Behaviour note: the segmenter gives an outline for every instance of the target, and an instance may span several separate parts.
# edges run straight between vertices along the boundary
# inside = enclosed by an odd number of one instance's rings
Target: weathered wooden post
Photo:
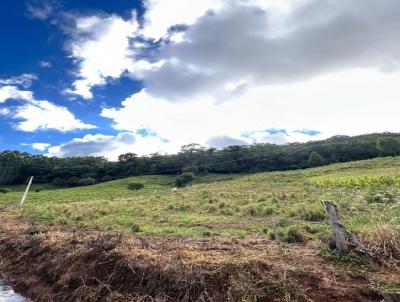
[[[19,206],[19,209],[22,209],[23,205],[25,201],[29,190],[33,180],[33,176],[31,176],[29,180],[28,184],[21,199]]]
[[[343,226],[340,222],[339,213],[337,206],[333,203],[329,201],[325,201],[325,205],[329,219],[329,221],[331,225],[336,246],[337,249],[339,253],[343,254],[347,254],[349,252],[346,238],[346,234],[345,230]]]

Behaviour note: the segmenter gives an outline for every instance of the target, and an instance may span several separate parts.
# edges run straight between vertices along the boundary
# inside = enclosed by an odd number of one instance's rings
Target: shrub
[[[139,225],[135,223],[133,223],[130,228],[131,232],[133,233],[137,233],[141,231],[141,229]]]
[[[218,210],[217,209],[214,205],[211,205],[207,207],[207,212],[210,213],[214,213]]]
[[[202,236],[205,237],[211,237],[212,235],[212,233],[210,231],[206,230],[204,232],[203,230]]]
[[[104,175],[106,176],[102,177],[101,181],[104,182],[106,182],[114,180],[114,178],[108,175]]]
[[[7,188],[0,188],[0,193],[6,194],[7,193],[11,192],[11,190]]]
[[[234,211],[233,210],[229,208],[224,208],[226,209],[221,209],[219,212],[220,214],[228,216],[232,216],[234,213]]]
[[[274,214],[275,210],[275,208],[273,207],[266,207],[263,212],[263,213],[265,216],[269,216],[273,214]]]
[[[176,206],[175,210],[178,211],[184,212],[190,210],[190,206],[186,204],[181,204],[177,206]]]
[[[294,227],[289,227],[284,237],[284,241],[288,243],[302,243],[306,241],[306,239],[304,235],[299,229]]]
[[[192,173],[183,173],[177,177],[175,181],[175,185],[178,187],[184,187],[188,185],[194,178],[194,174]]]
[[[278,235],[280,240],[287,243],[302,243],[306,242],[307,239],[303,232],[297,227],[293,226],[283,229],[281,228],[276,231]],[[276,240],[275,236],[275,232],[271,231],[269,234],[270,239],[275,240]]]
[[[318,221],[322,221],[324,220],[326,215],[324,211],[316,209],[308,209],[302,214],[302,218],[306,221],[310,221],[314,222]]]
[[[368,203],[392,203],[396,201],[395,194],[392,192],[387,191],[385,187],[380,187],[374,186],[376,187],[372,187],[368,190],[365,198]]]
[[[131,190],[136,190],[134,191],[140,190],[144,188],[144,184],[140,183],[129,183],[128,185],[128,189]]]
[[[225,202],[224,203],[223,201],[219,203],[218,206],[220,209],[225,208],[227,206]]]
[[[257,212],[257,210],[254,206],[250,205],[252,206],[247,207],[246,211],[246,215],[249,216],[254,216],[252,217],[256,216]]]
[[[194,175],[198,175],[199,173],[199,171],[197,167],[195,166],[185,166],[184,168],[183,166],[182,173],[193,173]]]
[[[96,182],[97,181],[93,178],[89,177],[87,178],[83,178],[79,180],[78,179],[77,185],[80,186],[85,186],[94,185]]]

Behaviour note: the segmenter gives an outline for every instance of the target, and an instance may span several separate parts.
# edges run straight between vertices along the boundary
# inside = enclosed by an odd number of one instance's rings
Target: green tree
[[[400,139],[392,137],[382,137],[377,140],[377,146],[378,150],[383,154],[381,155],[390,156],[395,156],[400,155]]]
[[[324,158],[317,152],[316,151],[312,151],[308,159],[308,164],[313,167],[315,167],[323,165],[325,162]]]

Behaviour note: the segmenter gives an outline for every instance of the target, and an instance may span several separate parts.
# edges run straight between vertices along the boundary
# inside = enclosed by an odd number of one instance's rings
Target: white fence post
[[[25,201],[29,190],[33,180],[33,176],[31,176],[29,180],[28,184],[22,197],[19,205],[19,209],[22,209],[23,205]]]

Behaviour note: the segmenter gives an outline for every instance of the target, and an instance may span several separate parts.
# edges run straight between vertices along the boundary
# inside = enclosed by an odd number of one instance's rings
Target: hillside
[[[91,186],[66,189],[49,189],[38,192],[34,190],[45,188],[33,186],[23,213],[31,220],[47,224],[64,225],[102,230],[111,230],[128,232],[137,231],[138,226],[143,233],[161,235],[167,234],[195,236],[224,235],[262,235],[270,231],[273,218],[282,229],[295,226],[305,232],[306,237],[312,237],[329,230],[321,202],[325,200],[333,200],[339,205],[346,225],[358,232],[364,233],[374,229],[376,223],[382,222],[389,227],[394,227],[400,224],[399,186],[400,182],[400,158],[387,158],[340,164],[305,170],[227,176],[213,175],[201,176],[189,187],[173,191],[174,176],[155,176],[133,177]],[[19,199],[22,192],[14,192],[0,195],[0,202],[2,207],[9,205],[12,212]],[[144,184],[144,189],[137,191],[128,190],[127,185],[132,182]]]
[[[24,184],[30,176],[34,176],[37,183],[48,184],[59,187],[73,187],[104,182],[133,176],[146,175],[174,175],[182,173],[216,173],[220,174],[265,172],[295,170],[321,166],[329,164],[371,159],[384,156],[400,155],[400,133],[378,133],[356,136],[335,136],[328,139],[303,143],[273,144],[256,144],[236,146],[230,146],[223,149],[207,148],[197,144],[184,145],[177,154],[153,154],[145,156],[129,153],[119,155],[118,161],[110,161],[103,157],[49,157],[42,155],[37,155],[16,151],[8,151],[0,152],[0,185],[11,185]]]
[[[225,267],[238,253],[243,257],[237,268],[248,265],[253,270],[255,265],[273,265],[271,270],[277,273],[285,267],[290,274],[278,278],[289,278],[283,286],[295,286],[289,290],[291,296],[285,300],[279,290],[275,301],[303,301],[308,294],[316,301],[322,301],[323,294],[309,284],[316,281],[324,291],[332,290],[332,299],[327,301],[337,301],[340,294],[345,302],[347,294],[361,295],[361,290],[366,296],[359,301],[374,301],[371,289],[374,284],[399,287],[400,235],[400,156],[361,161],[338,164],[303,170],[262,173],[247,175],[220,175],[210,174],[198,177],[191,186],[175,190],[173,176],[152,176],[134,177],[83,187],[64,189],[33,186],[22,215],[23,221],[42,225],[65,232],[70,229],[83,230],[84,238],[92,238],[91,232],[95,231],[124,233],[131,247],[119,241],[124,257],[136,257],[137,240],[149,243],[139,249],[159,265],[166,265],[176,257],[176,252],[190,253],[177,260],[184,267],[192,262],[203,267],[189,278],[206,278],[201,272]],[[328,247],[331,232],[322,202],[326,200],[333,200],[340,209],[343,223],[348,229],[359,235],[367,246],[382,259],[383,264],[372,264],[356,258],[340,259]],[[22,227],[15,227],[15,218],[20,215],[16,206],[21,195],[21,187],[9,187],[13,192],[0,195],[1,216],[8,222],[8,228],[15,234]],[[311,274],[323,274],[327,266],[336,271],[337,282],[350,282],[352,289],[336,294],[331,285],[320,285],[322,276],[310,282]],[[41,237],[40,245],[56,242],[68,250],[64,239],[73,236],[66,233],[54,233]],[[162,293],[183,301],[190,301],[173,296],[168,290],[177,290],[181,295],[186,283],[173,278],[174,282],[183,282],[177,289],[167,288]],[[237,296],[246,297],[247,293],[259,293],[259,289],[242,288]],[[128,190],[128,183],[143,183],[144,188],[137,191]],[[23,239],[3,239],[3,244],[23,245]],[[242,286],[250,286],[254,280],[250,282],[250,278],[262,278],[254,271],[253,277],[247,276]],[[261,295],[257,298],[231,301],[271,301]],[[227,294],[226,290],[213,283],[214,290],[223,295]],[[333,277],[328,273],[324,282],[333,282]],[[55,257],[67,251],[53,251]],[[199,294],[195,291],[190,293],[192,298]],[[302,277],[292,273],[302,271]],[[302,253],[306,262],[301,264]],[[280,242],[276,242],[276,235],[280,237]],[[166,242],[171,242],[171,246],[165,246]]]

